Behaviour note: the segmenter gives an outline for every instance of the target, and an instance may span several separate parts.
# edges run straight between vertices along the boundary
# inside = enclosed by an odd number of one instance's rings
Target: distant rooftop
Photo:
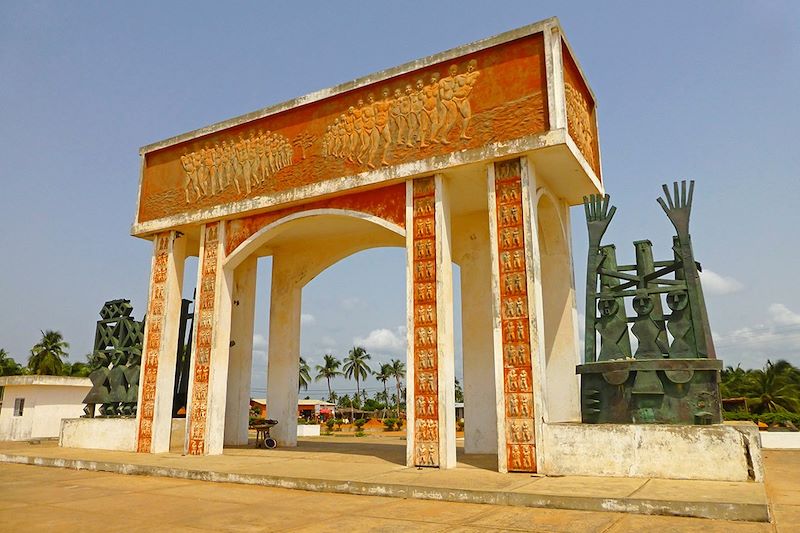
[[[92,387],[92,383],[90,379],[86,377],[58,376],[50,375],[20,375],[18,376],[6,376],[0,377],[0,386],[31,386],[35,385],[58,386]]]

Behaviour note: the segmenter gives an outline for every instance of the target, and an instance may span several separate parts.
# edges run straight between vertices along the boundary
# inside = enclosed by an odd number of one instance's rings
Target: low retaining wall
[[[320,436],[320,426],[317,424],[297,424],[297,437],[312,436]]]
[[[561,423],[563,424],[543,424],[543,444],[545,453],[540,470],[544,475],[568,475],[658,478],[727,481],[763,481],[764,472],[758,428],[752,423],[702,426]]]
[[[59,439],[59,446],[71,448],[99,449],[121,451],[136,451],[136,419],[132,418],[78,418],[76,419],[63,419]]]
[[[780,432],[762,431],[760,434],[762,446],[763,449],[800,449],[800,432]]]

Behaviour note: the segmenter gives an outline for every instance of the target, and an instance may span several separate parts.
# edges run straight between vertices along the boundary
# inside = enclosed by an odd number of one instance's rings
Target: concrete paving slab
[[[630,515],[625,515],[609,529],[603,533],[626,533],[644,531],[651,531],[661,533],[769,533],[773,531],[772,524],[766,523],[742,522],[722,520],[699,520],[692,518],[678,517]]]
[[[763,484],[713,482],[571,477],[553,478],[532,477],[527,474],[503,474],[477,466],[490,462],[484,457],[471,458],[462,454],[458,469],[446,470],[405,468],[379,455],[386,452],[392,458],[404,449],[402,442],[374,443],[349,442],[343,439],[337,442],[304,442],[296,449],[283,449],[269,455],[253,449],[233,449],[220,456],[190,457],[167,453],[158,455],[59,448],[53,445],[29,446],[22,444],[0,443],[0,461],[172,478],[181,483],[189,483],[181,480],[200,480],[297,489],[346,495],[373,495],[441,501],[566,509],[581,511],[619,511],[632,513],[679,515],[746,520],[769,520]],[[75,488],[76,499],[83,500],[94,497],[90,486]],[[173,485],[176,490],[160,486],[160,495],[167,499],[178,496],[181,485]],[[354,509],[361,505],[357,497],[351,496]],[[330,512],[339,512],[342,505],[333,507]],[[332,453],[325,452],[327,446],[332,446]],[[102,489],[104,484],[100,483],[93,488]],[[359,451],[350,456],[347,452],[352,450]],[[396,518],[388,515],[375,518]],[[226,498],[228,503],[239,503]]]
[[[540,531],[559,532],[572,532],[603,531],[620,519],[620,515],[613,513],[544,509],[534,509],[514,507],[495,507],[490,513],[473,521],[471,525],[478,527],[488,527],[509,530],[531,529]]]
[[[544,477],[530,483],[524,484],[514,490],[518,492],[568,496],[577,494],[605,498],[623,498],[630,495],[647,483],[648,479],[634,478],[603,478],[579,476],[571,476],[567,477]]]
[[[633,498],[655,500],[690,501],[699,502],[721,502],[755,504],[767,504],[766,493],[762,485],[753,483],[725,482],[711,481],[651,479],[630,496]],[[762,490],[752,490],[757,486],[762,487]]]

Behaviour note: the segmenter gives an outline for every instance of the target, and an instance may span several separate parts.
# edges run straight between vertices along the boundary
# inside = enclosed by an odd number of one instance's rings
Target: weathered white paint
[[[257,257],[251,256],[240,264],[235,270],[231,312],[231,332],[230,337],[232,345],[229,352],[229,361],[227,385],[227,397],[225,415],[225,445],[245,445],[248,441],[248,430],[250,403],[250,389],[252,369],[252,351],[256,293]]]
[[[100,449],[118,451],[136,451],[137,420],[133,418],[73,418],[63,420],[60,433],[59,446],[67,448]]]
[[[541,463],[544,454],[542,428],[549,416],[548,407],[550,400],[547,396],[548,384],[548,376],[546,372],[545,318],[543,299],[543,286],[546,282],[542,279],[537,206],[535,202],[538,177],[533,163],[526,158],[520,158],[522,194],[522,210],[525,245],[526,271],[528,282],[528,304],[531,351],[532,381],[536,454],[537,466]]]
[[[460,267],[461,281],[461,299],[464,408],[464,447],[465,453],[497,454],[497,414],[494,399],[496,395],[495,386],[492,322],[491,262],[488,211],[482,211],[453,218],[453,260]]]
[[[572,262],[564,218],[569,216],[568,209],[565,204],[550,193],[543,186],[539,188],[536,216],[538,231],[538,254],[540,258],[542,301],[543,305],[544,361],[546,377],[547,422],[580,422],[580,401],[579,378],[574,369],[580,362],[579,340],[576,319],[577,315]]]
[[[452,249],[452,234],[450,192],[451,182],[445,179],[440,173],[434,176],[435,185],[436,233],[436,287],[438,370],[439,464],[440,469],[456,468],[455,415],[455,395],[454,386],[455,374],[454,363],[453,308]],[[406,252],[412,254],[412,249]]]
[[[320,436],[320,426],[317,424],[297,424],[297,436],[300,437],[316,436]]]
[[[800,449],[800,432],[784,432],[762,431],[760,435],[763,450],[764,449]]]
[[[78,417],[83,414],[83,399],[88,393],[92,386],[89,378],[82,378],[59,376],[9,376],[0,378],[0,387],[5,387],[0,417],[0,440],[22,440],[58,437],[62,419]],[[14,407],[16,398],[24,398],[23,416],[14,416]]]
[[[184,267],[186,256],[186,239],[181,236],[179,232],[171,231],[169,237],[169,247],[166,280],[164,287],[164,315],[161,326],[161,341],[158,353],[158,367],[152,428],[151,453],[159,453],[168,452],[171,432],[173,391],[177,352],[178,338],[182,299],[182,290]],[[143,360],[140,371],[138,398],[143,398],[144,373],[146,368]],[[153,320],[146,322],[143,345],[147,347],[150,330],[153,326]],[[155,240],[152,259],[150,287],[154,286],[152,279],[155,265],[157,240]],[[137,412],[136,423],[138,428],[142,411],[140,408]],[[138,438],[138,430],[134,435],[134,440]]]
[[[565,424],[543,424],[543,460],[540,464],[540,472],[546,475],[568,475],[660,478],[729,481],[763,481],[764,471],[758,430],[754,424],[703,426],[563,423]]]

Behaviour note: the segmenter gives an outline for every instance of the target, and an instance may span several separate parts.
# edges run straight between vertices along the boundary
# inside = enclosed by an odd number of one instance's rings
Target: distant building
[[[0,440],[25,440],[43,438],[58,437],[62,419],[80,417],[83,413],[83,400],[93,385],[88,378],[42,375],[0,376]]]
[[[298,399],[298,416],[310,420],[318,419],[324,420],[335,415],[335,404],[327,401],[310,399]],[[257,413],[257,418],[267,418],[267,414],[266,399],[260,398],[255,398],[250,400],[250,407],[252,412]]]
[[[462,402],[456,402],[455,405],[455,416],[456,420],[460,420],[464,419],[464,403]]]

